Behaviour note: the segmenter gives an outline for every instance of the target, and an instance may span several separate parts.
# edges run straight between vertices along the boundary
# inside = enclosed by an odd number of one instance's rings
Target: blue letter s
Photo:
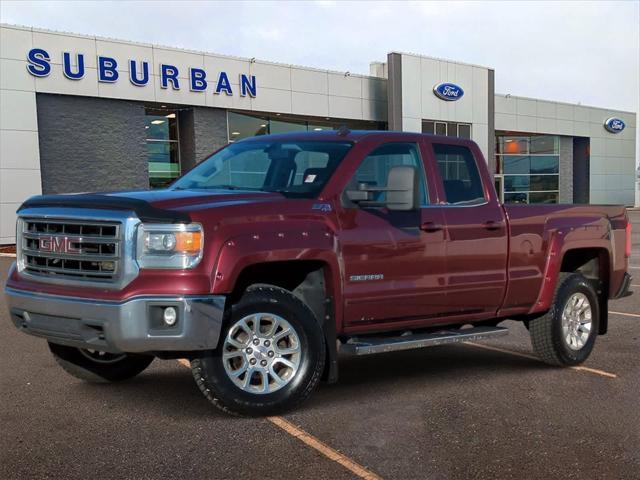
[[[48,52],[42,49],[34,48],[28,52],[27,57],[28,60],[27,69],[31,75],[38,77],[45,77],[49,75],[51,71],[50,58]]]

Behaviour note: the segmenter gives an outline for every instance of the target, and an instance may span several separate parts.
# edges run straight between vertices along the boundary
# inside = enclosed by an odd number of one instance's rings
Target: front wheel
[[[557,366],[571,366],[580,364],[588,358],[594,346],[597,335],[600,315],[598,298],[591,282],[581,274],[561,274],[551,308],[546,314],[529,322],[529,330],[533,347],[538,356],[546,363]]]
[[[133,354],[114,354],[102,351],[76,348],[53,343],[49,343],[49,348],[58,364],[69,374],[84,381],[100,383],[122,381],[132,378],[142,372],[150,365],[154,358],[154,356]]]
[[[191,360],[192,372],[197,384],[207,399],[219,408],[228,413],[244,415],[269,415],[291,408],[306,399],[318,384],[323,371],[325,359],[325,348],[323,332],[310,309],[289,291],[271,285],[259,285],[249,287],[238,303],[234,305],[228,315],[218,348],[210,354]]]

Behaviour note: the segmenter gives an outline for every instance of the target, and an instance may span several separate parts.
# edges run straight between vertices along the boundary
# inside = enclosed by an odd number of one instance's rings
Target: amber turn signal
[[[198,231],[194,232],[175,232],[176,241],[176,245],[174,249],[175,252],[189,254],[197,254],[200,252],[202,243],[202,233]]]

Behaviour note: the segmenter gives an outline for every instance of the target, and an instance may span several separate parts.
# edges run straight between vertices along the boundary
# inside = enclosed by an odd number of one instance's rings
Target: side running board
[[[474,341],[482,339],[507,335],[509,329],[501,327],[472,327],[458,330],[444,330],[428,333],[423,333],[389,337],[370,337],[352,338],[346,343],[341,344],[340,348],[340,352],[350,355],[363,355],[421,348],[431,346],[468,341]]]

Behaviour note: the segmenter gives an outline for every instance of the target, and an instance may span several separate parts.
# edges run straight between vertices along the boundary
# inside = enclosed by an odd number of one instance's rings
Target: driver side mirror
[[[386,187],[379,187],[371,186],[365,183],[358,184],[358,190],[347,190],[346,195],[349,200],[363,207],[385,207],[392,211],[406,211],[417,210],[420,206],[420,196],[419,179],[417,169],[413,166],[395,166],[390,169],[388,173]],[[374,192],[386,192],[386,200],[381,202],[372,200]]]

